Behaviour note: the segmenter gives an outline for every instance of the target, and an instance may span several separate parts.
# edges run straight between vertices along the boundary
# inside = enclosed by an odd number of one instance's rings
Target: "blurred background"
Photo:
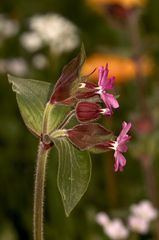
[[[65,0],[61,1],[53,0],[25,1],[21,0],[1,0],[0,5],[0,140],[0,240],[24,240],[32,239],[32,217],[35,162],[37,151],[38,140],[28,131],[24,125],[19,112],[15,97],[7,80],[7,73],[26,78],[32,78],[44,81],[56,82],[64,65],[78,53],[82,41],[85,46],[87,57],[86,62],[82,70],[82,74],[90,73],[94,68],[109,63],[110,74],[116,76],[115,92],[120,95],[120,108],[116,111],[111,119],[101,120],[105,126],[112,129],[118,135],[123,120],[132,122],[133,126],[131,132],[132,138],[129,144],[129,150],[126,155],[127,164],[123,172],[115,173],[113,167],[114,163],[113,154],[109,153],[98,155],[92,155],[93,168],[91,181],[88,190],[69,218],[65,217],[61,199],[56,182],[58,162],[57,153],[54,149],[50,155],[47,170],[45,206],[45,240],[69,240],[140,239],[159,239],[158,209],[159,205],[159,150],[158,146],[159,140],[159,72],[158,68],[159,60],[159,0],[77,0]],[[91,81],[97,81],[97,71],[91,77]]]

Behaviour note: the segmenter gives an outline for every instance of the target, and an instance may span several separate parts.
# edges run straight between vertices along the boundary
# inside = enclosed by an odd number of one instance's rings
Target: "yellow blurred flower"
[[[93,6],[102,5],[108,5],[117,4],[127,8],[137,7],[141,7],[145,5],[146,4],[146,0],[86,0],[88,4]]]
[[[131,58],[120,56],[112,55],[98,54],[98,53],[93,55],[86,59],[86,61],[81,71],[82,75],[87,75],[91,73],[93,69],[97,68],[100,66],[105,66],[107,62],[109,65],[110,74],[112,77],[112,75],[116,77],[116,81],[117,83],[121,83],[132,79],[135,79],[136,75],[136,64]],[[144,76],[147,76],[152,72],[153,66],[152,60],[147,57],[142,57],[141,60],[141,64],[142,72]],[[91,80],[98,80],[98,68],[90,77]]]

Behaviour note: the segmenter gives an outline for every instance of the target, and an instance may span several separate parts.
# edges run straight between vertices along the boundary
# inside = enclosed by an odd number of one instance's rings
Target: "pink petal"
[[[101,85],[104,89],[105,87],[105,86],[107,83],[108,72],[109,72],[108,68],[108,64],[106,64],[106,66],[103,72],[103,75],[101,81]]]
[[[123,152],[127,152],[128,148],[126,144],[119,144],[118,149],[118,151]]]
[[[101,65],[98,69],[98,74],[99,78],[98,82],[98,86],[102,86],[102,81],[103,83],[102,78],[103,80],[104,67],[102,66]]]
[[[125,137],[119,138],[118,136],[117,141],[120,146],[121,145],[127,143],[130,139],[131,137],[127,135],[123,136]]]
[[[111,90],[113,88],[113,84],[115,80],[115,77],[110,77],[112,78],[107,79],[106,83],[103,85],[103,89],[106,90]]]
[[[122,125],[122,129],[117,139],[117,140],[121,141],[125,136],[128,136],[127,133],[130,129],[131,127],[131,123],[129,123],[123,122]]]
[[[113,108],[118,108],[119,107],[119,103],[118,102],[112,94],[104,93],[106,94],[101,94],[101,97],[104,102],[107,108],[108,107],[110,110],[113,106]]]
[[[114,158],[115,156],[115,159],[114,170],[117,171],[119,170],[122,171],[124,166],[126,165],[126,160],[124,156],[118,151],[115,151]]]
[[[111,90],[113,87],[113,85],[115,78],[114,76],[108,79],[108,75],[109,71],[108,68],[108,64],[106,64],[105,70],[103,66],[101,68],[100,66],[98,70],[99,76],[98,85],[100,88],[101,86],[103,90]]]

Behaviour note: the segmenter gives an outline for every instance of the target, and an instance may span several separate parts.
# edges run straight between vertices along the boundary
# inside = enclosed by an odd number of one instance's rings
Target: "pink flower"
[[[126,165],[126,160],[122,153],[127,152],[128,148],[127,145],[126,145],[130,138],[131,137],[127,134],[131,127],[131,123],[122,122],[122,129],[116,141],[112,142],[112,143],[110,148],[115,150],[114,156],[115,158],[115,163],[114,165],[115,171],[119,171],[118,170],[122,171],[124,166]]]
[[[115,78],[116,77],[112,77],[108,79],[108,71],[109,73],[108,67],[108,63],[105,68],[103,66],[99,67],[98,72],[99,70],[98,90],[99,89],[97,93],[101,95],[100,96],[103,101],[108,109],[112,112],[112,108],[117,108],[119,107],[119,103],[118,102],[113,95],[106,92],[107,90],[111,90],[113,89],[113,85]]]
[[[112,94],[106,92],[109,90],[111,90],[113,89],[113,85],[115,78],[115,77],[108,78],[108,71],[109,73],[108,67],[108,63],[105,68],[103,66],[99,67],[98,72],[99,70],[99,75],[98,86],[93,83],[87,82],[80,83],[80,87],[78,87],[82,90],[78,95],[77,93],[77,98],[79,98],[79,99],[92,97],[96,95],[99,95],[108,110],[109,110],[109,114],[107,115],[112,115],[113,113],[112,109],[114,108],[118,108],[119,107],[119,103],[118,102]]]

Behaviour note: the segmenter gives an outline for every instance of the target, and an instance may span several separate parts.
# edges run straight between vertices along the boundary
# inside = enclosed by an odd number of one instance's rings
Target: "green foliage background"
[[[114,173],[113,166],[113,157],[111,153],[102,154],[93,156],[93,165],[91,182],[87,192],[69,218],[65,216],[60,195],[58,191],[56,182],[57,170],[57,154],[56,150],[50,154],[47,170],[45,208],[45,234],[46,240],[50,240],[54,239],[61,240],[95,240],[106,239],[102,232],[101,228],[96,225],[94,218],[97,211],[105,211],[114,216],[119,216],[123,217],[127,215],[129,206],[133,203],[145,198],[150,198],[148,193],[143,170],[138,159],[138,155],[143,151],[150,153],[153,158],[153,163],[157,188],[158,190],[159,180],[158,141],[159,143],[158,128],[154,132],[141,138],[132,130],[132,138],[130,146],[130,150],[127,156],[127,165],[123,173]],[[35,162],[37,151],[38,140],[32,135],[28,131],[25,127],[19,113],[14,93],[12,92],[11,87],[8,83],[6,74],[0,76],[0,240],[24,240],[32,239],[32,217]],[[59,13],[72,21],[79,27],[81,39],[84,43],[86,50],[88,56],[97,51],[119,52],[123,54],[131,55],[131,47],[128,35],[124,28],[114,28],[107,19],[91,10],[84,1],[65,0],[61,1],[53,0],[26,1],[22,0],[2,0],[0,4],[0,13],[3,13],[16,19],[20,22],[35,14],[52,13]],[[158,67],[159,61],[159,23],[158,19],[159,11],[159,0],[150,0],[147,4],[142,14],[140,24],[143,41],[145,45],[146,52],[151,53],[155,63]],[[130,119],[132,114],[138,111],[137,89],[135,81],[129,81],[116,87],[116,92],[120,94],[120,108],[114,115],[112,120],[109,119],[105,124],[118,132],[122,121]],[[33,69],[31,65],[28,77],[46,81],[56,82],[63,65],[78,52],[77,48],[74,52],[62,55],[59,59],[52,59],[52,65],[43,71]],[[146,100],[150,105],[152,112],[156,116],[156,123],[158,118],[158,83],[159,75],[157,66],[155,72],[147,79]],[[19,46],[17,37],[7,40],[0,49],[0,57],[4,58],[18,56],[23,57],[29,61],[30,55]],[[155,239],[153,230],[150,235],[142,237],[141,239]],[[157,205],[159,199],[155,199]]]

